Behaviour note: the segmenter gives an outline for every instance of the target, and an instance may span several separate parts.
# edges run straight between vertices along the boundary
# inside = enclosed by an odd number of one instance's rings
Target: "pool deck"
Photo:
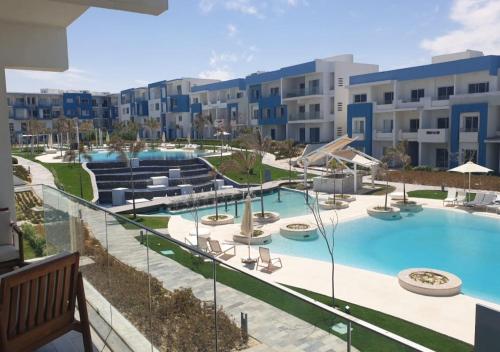
[[[335,283],[336,297],[350,302],[395,316],[453,337],[471,344],[474,342],[475,314],[475,307],[478,303],[500,310],[500,305],[462,294],[452,297],[428,297],[415,294],[401,288],[396,277],[337,264],[335,268]],[[331,295],[330,278],[330,266],[327,262],[283,255],[279,255],[283,262],[283,268],[269,274],[242,265],[240,258],[247,255],[247,246],[240,243],[237,247],[237,255],[228,260],[227,264],[247,270],[250,274],[279,283],[303,288],[327,295]],[[339,223],[366,216],[366,207],[383,204],[384,196],[358,196],[349,208],[337,211]],[[180,216],[172,216],[169,225],[169,234],[182,242],[194,224]],[[210,227],[212,238],[222,241],[232,242],[232,235],[239,232],[239,224]],[[265,232],[278,234],[280,225],[292,222],[290,217],[262,227]],[[420,199],[425,207],[443,209],[442,200]],[[294,222],[300,220],[315,223],[311,214],[294,218]],[[500,215],[481,213],[475,213],[479,216],[485,216],[500,219]],[[257,257],[258,246],[253,246],[251,250],[253,257]],[[466,210],[451,207],[450,211],[466,212]],[[330,212],[323,212],[325,223],[327,220]]]

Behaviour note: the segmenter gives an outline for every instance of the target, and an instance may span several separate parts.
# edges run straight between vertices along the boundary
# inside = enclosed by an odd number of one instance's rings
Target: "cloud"
[[[200,0],[199,5],[200,10],[204,13],[207,13],[211,11],[214,7],[217,1],[215,0]]]
[[[500,50],[500,1],[496,0],[454,0],[449,17],[453,21],[459,25],[459,28],[433,38],[423,39],[420,45],[423,49],[427,50],[433,54],[440,54],[461,51],[468,49],[475,49],[491,53],[498,53]]]
[[[199,78],[209,79],[228,80],[234,77],[233,76],[233,75],[227,67],[220,67],[222,68],[218,68],[206,70],[199,73]]]
[[[229,37],[233,37],[237,35],[238,34],[238,30],[236,26],[232,24],[228,24],[227,27],[227,34]]]
[[[95,85],[98,80],[88,72],[84,70],[74,67],[70,67],[69,69],[63,72],[32,71],[28,70],[7,70],[8,81],[13,81],[20,80],[36,81],[43,84],[46,87],[56,87],[60,89],[84,89]]]
[[[308,0],[199,0],[199,7],[202,13],[207,14],[218,8],[243,14],[255,17],[259,19],[263,19],[267,17],[269,12],[275,12],[273,13],[283,14],[287,8],[296,8],[300,6],[309,6]]]

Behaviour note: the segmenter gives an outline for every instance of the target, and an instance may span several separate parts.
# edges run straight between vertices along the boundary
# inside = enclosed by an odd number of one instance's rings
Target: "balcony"
[[[291,121],[304,121],[315,120],[319,120],[323,119],[323,113],[321,112],[300,112],[296,113],[289,113],[288,120]]]
[[[417,141],[418,137],[418,130],[400,130],[398,134],[398,139],[401,140],[413,141]]]
[[[373,139],[375,140],[386,141],[392,141],[393,139],[393,131],[391,130],[383,130],[381,131],[374,131]]]
[[[285,99],[289,99],[294,98],[308,96],[321,95],[323,94],[323,90],[319,87],[314,87],[316,88],[306,88],[293,90],[289,90],[285,95]]]
[[[420,142],[431,143],[446,143],[448,142],[449,134],[449,130],[447,129],[419,129],[418,132],[418,141]]]
[[[460,129],[459,140],[460,142],[471,143],[477,143],[478,141],[478,131],[473,129]]]
[[[359,131],[353,130],[352,134],[352,138],[357,138],[357,140],[362,141],[366,140],[365,139],[365,132],[363,131]]]
[[[236,350],[236,343],[246,344],[245,336],[249,336],[257,350],[280,350],[285,346],[297,346],[296,351],[314,350],[319,345],[334,346],[336,350],[359,350],[365,345],[359,336],[352,338],[351,331],[363,331],[363,339],[369,339],[374,346],[389,346],[404,350],[408,347],[417,351],[429,350],[403,338],[318,302],[296,292],[261,278],[249,274],[247,270],[231,265],[225,260],[208,254],[198,246],[184,243],[74,196],[48,186],[35,186],[43,209],[40,219],[45,241],[45,251],[49,255],[67,251],[79,251],[81,255],[80,270],[83,275],[90,321],[98,336],[106,342],[109,351],[154,351],[158,350],[191,351],[197,350],[216,351]],[[247,330],[240,326],[241,312],[247,314],[250,323]],[[342,323],[347,333],[332,332],[332,324]],[[80,341],[77,335],[69,344],[74,347],[60,348],[72,352]],[[284,305],[275,306],[276,302],[288,302]],[[246,286],[259,289],[247,291]],[[200,236],[197,243],[202,243]]]

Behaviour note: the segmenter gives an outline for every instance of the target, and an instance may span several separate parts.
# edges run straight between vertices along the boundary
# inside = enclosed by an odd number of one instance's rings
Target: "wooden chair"
[[[0,352],[6,352],[10,351],[25,352],[34,350],[67,333],[73,329],[82,333],[85,352],[93,351],[87,310],[82,277],[79,271],[79,253],[66,254],[64,253],[26,266],[22,268],[0,276]],[[78,306],[80,321],[75,319],[75,312],[76,300],[78,300]]]
[[[8,208],[1,208],[0,211],[0,274],[10,271],[17,266],[22,266],[24,262],[23,241],[22,231],[18,228],[16,224],[10,220],[10,213]],[[17,237],[17,245],[16,242],[16,235]]]

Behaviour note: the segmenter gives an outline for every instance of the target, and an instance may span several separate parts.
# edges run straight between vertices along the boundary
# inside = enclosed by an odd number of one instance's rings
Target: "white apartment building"
[[[383,157],[388,147],[392,147],[402,140],[408,141],[408,154],[412,157],[412,165],[422,165],[445,169],[471,159],[494,170],[499,171],[500,119],[500,91],[499,80],[500,56],[484,56],[481,52],[469,51],[433,57],[432,64],[401,69],[354,76],[350,78],[349,87],[348,128],[349,135],[358,137],[357,147],[377,158]]]

